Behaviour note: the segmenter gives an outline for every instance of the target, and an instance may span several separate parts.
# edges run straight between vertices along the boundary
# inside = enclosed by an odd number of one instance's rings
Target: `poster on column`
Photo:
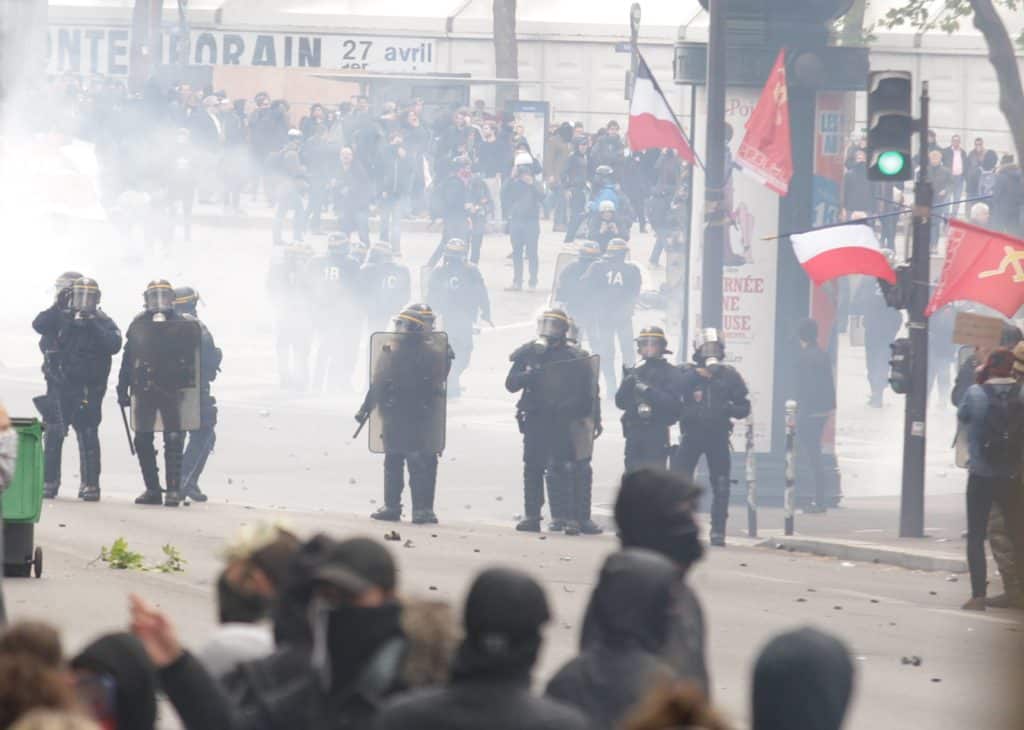
[[[755,450],[760,453],[771,452],[777,262],[777,241],[761,241],[762,236],[774,235],[778,230],[779,196],[751,177],[743,175],[733,163],[746,123],[756,105],[761,89],[733,89],[727,91],[726,120],[732,131],[727,158],[726,198],[731,224],[727,227],[723,289],[723,333],[726,344],[726,361],[740,372],[750,389],[755,436]],[[701,286],[703,226],[704,175],[694,177],[695,214],[691,226],[691,257],[690,332],[697,332],[701,326]],[[706,116],[706,93],[702,87],[697,94],[697,119]],[[733,437],[733,447],[738,451],[744,450],[744,429],[737,428]]]

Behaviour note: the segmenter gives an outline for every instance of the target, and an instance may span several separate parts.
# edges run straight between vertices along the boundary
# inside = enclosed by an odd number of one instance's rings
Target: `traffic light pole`
[[[906,397],[900,519],[900,537],[924,537],[924,497],[926,442],[926,418],[928,387],[928,321],[924,314],[930,294],[930,242],[933,190],[928,175],[928,156],[929,98],[927,82],[923,82],[920,102],[919,137],[919,167],[915,185],[912,249],[910,265],[911,284],[908,305],[910,352],[910,368],[909,389]]]
[[[727,57],[726,46],[726,0],[709,0],[709,19],[706,132],[705,207],[705,221],[701,278],[701,299],[700,328],[720,328],[722,320],[724,250],[726,215],[723,204],[726,150],[725,125],[726,89],[727,85],[726,72]]]

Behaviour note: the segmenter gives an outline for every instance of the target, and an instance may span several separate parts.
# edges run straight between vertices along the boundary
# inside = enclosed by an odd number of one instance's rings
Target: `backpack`
[[[1016,473],[1024,455],[1024,407],[1020,400],[1021,384],[1017,383],[1007,390],[998,390],[990,384],[982,385],[988,400],[988,405],[982,426],[981,452],[985,460],[993,467],[999,469],[1008,469],[1012,472]]]

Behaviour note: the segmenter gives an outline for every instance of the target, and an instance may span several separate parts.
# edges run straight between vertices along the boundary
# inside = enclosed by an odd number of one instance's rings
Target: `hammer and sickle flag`
[[[955,219],[950,221],[946,259],[939,282],[925,312],[929,316],[946,304],[956,301],[972,301],[990,307],[1011,318],[1024,304],[1024,240],[1018,239]]]
[[[736,158],[742,169],[781,196],[786,196],[793,173],[790,120],[785,62],[785,49],[781,49],[779,53],[758,102],[746,124],[746,130]]]

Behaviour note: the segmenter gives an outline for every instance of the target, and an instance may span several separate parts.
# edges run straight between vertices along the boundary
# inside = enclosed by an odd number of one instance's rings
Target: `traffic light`
[[[910,381],[911,351],[909,338],[898,338],[890,344],[891,353],[889,383],[895,393],[900,394],[905,394],[909,391]]]
[[[867,155],[868,179],[875,181],[906,181],[914,177],[910,144],[917,125],[911,113],[912,105],[912,73],[905,71],[874,71],[869,73],[868,86],[868,108]]]
[[[886,303],[889,307],[897,309],[907,309],[909,306],[911,286],[910,266],[905,264],[896,267],[895,272],[897,276],[897,284],[892,284],[880,279],[878,280]]]

